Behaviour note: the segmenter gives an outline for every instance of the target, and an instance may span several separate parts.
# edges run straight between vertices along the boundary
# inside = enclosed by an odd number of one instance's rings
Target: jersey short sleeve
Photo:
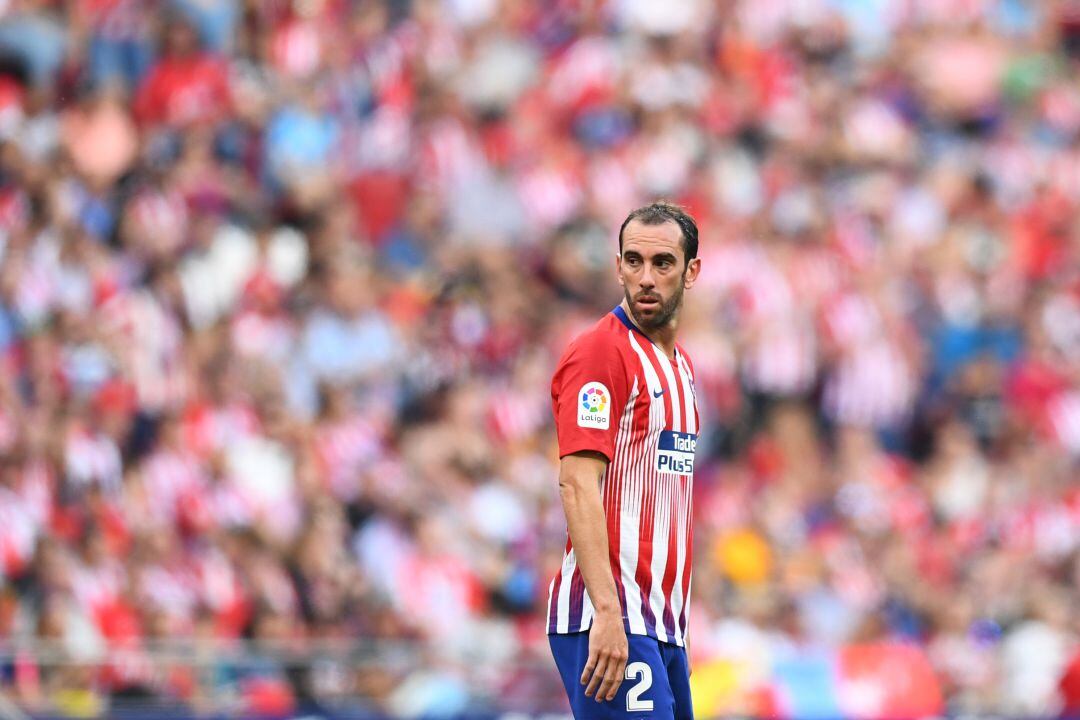
[[[630,379],[621,355],[610,339],[599,333],[591,333],[573,342],[560,361],[553,377],[551,390],[558,440],[560,457],[586,450],[602,453],[610,461],[613,457],[616,433],[630,390]]]

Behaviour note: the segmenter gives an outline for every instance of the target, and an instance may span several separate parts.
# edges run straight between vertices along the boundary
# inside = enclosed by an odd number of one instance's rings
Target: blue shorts
[[[644,635],[628,635],[629,655],[625,678],[616,695],[611,701],[599,702],[585,695],[586,686],[579,682],[588,658],[589,636],[587,631],[570,634],[549,634],[549,642],[576,720],[609,720],[617,718],[621,720],[655,720],[660,719],[693,720],[689,678],[689,667],[685,649]]]

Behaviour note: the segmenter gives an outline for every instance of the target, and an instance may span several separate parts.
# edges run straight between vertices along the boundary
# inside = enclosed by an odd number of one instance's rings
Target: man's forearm
[[[560,492],[572,546],[591,602],[597,613],[622,612],[610,563],[606,520],[598,487],[598,478],[561,478]]]

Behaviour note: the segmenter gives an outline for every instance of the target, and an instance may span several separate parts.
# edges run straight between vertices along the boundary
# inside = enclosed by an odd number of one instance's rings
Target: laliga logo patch
[[[610,399],[611,395],[607,388],[600,382],[589,382],[582,387],[578,395],[578,411],[577,424],[581,427],[601,429],[609,428]]]
[[[697,438],[696,434],[671,431],[663,431],[659,437],[656,468],[658,472],[680,475],[688,475],[693,473]]]

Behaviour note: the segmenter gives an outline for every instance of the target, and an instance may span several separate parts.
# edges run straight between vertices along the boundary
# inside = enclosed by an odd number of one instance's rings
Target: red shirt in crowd
[[[226,66],[220,59],[208,54],[196,54],[182,57],[164,58],[154,66],[135,98],[134,110],[138,120],[145,125],[165,124],[175,126],[182,126],[205,122],[215,122],[227,114],[231,101]]]

